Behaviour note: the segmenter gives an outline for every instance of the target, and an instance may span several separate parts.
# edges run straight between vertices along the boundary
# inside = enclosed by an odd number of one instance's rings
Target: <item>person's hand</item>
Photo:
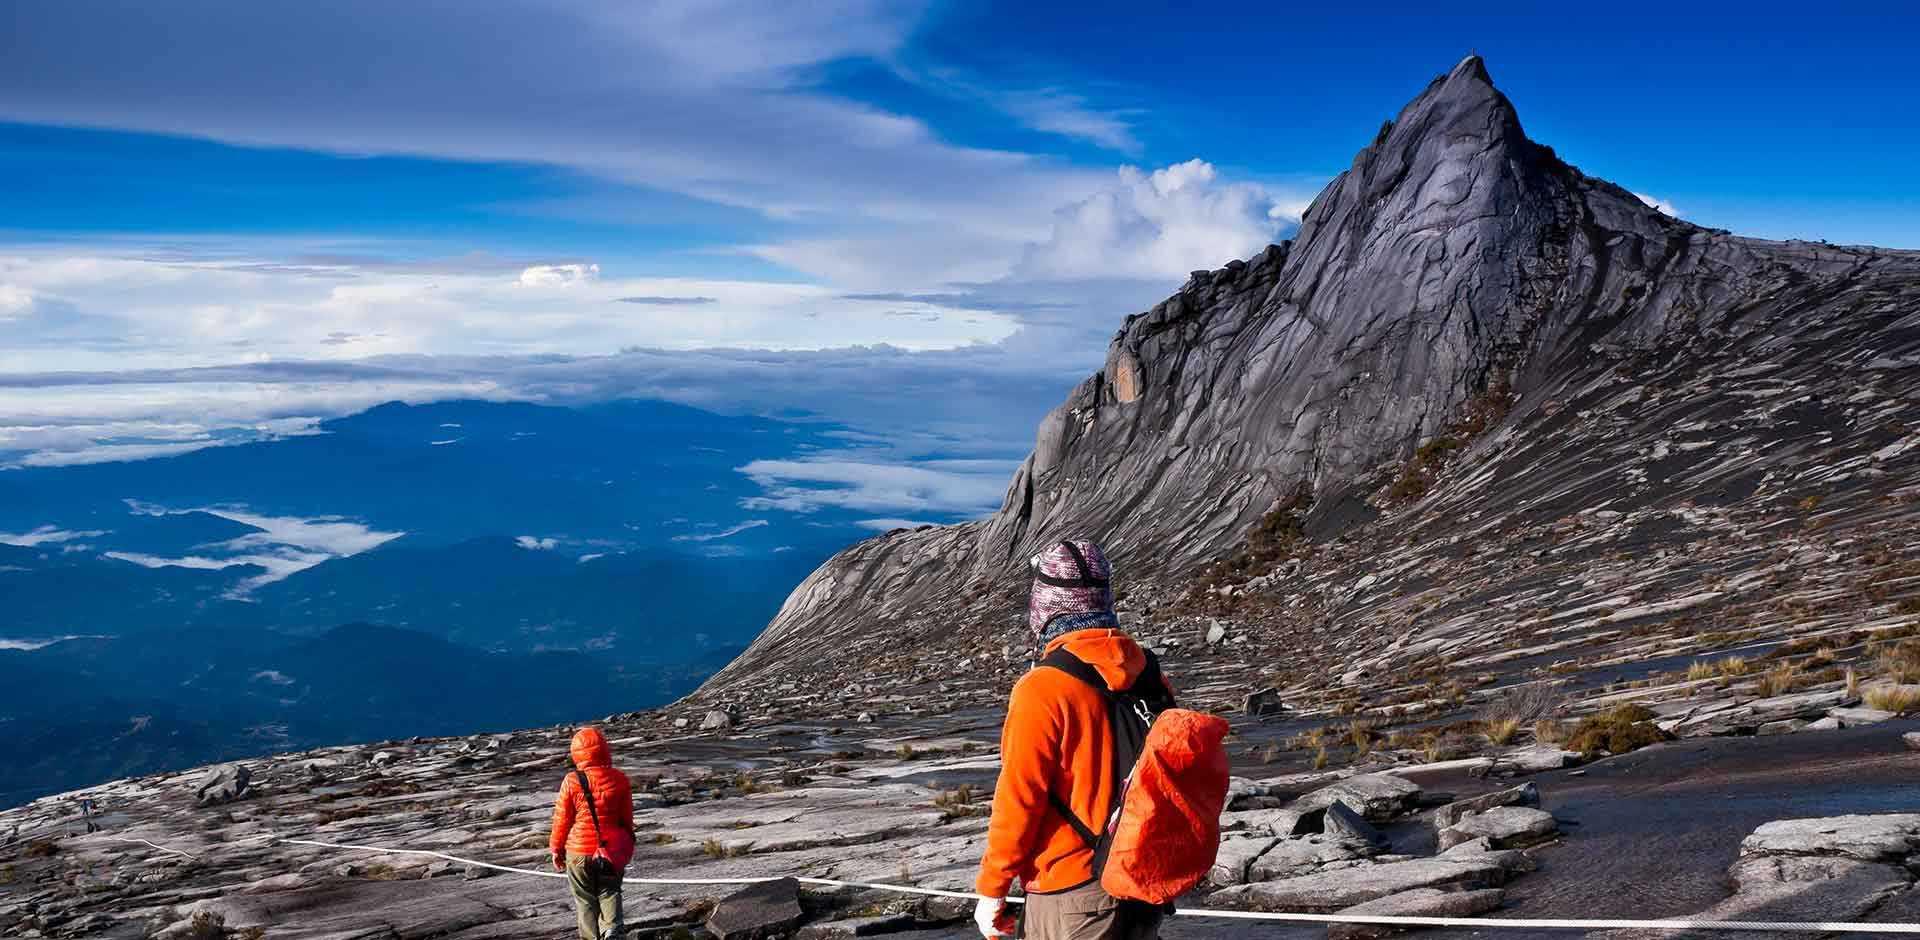
[[[984,938],[1004,938],[1013,936],[1015,926],[1013,917],[1004,898],[983,898],[978,902],[974,915],[976,925]]]
[[[551,854],[551,862],[555,871],[565,871],[565,856],[561,853],[556,852]]]

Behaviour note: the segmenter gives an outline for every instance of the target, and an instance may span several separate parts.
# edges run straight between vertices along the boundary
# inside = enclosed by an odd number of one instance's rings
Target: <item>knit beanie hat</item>
[[[1053,621],[1068,615],[1111,613],[1113,601],[1111,585],[1112,569],[1101,548],[1090,540],[1080,539],[1055,543],[1030,560],[1034,575],[1029,608],[1029,629],[1037,637],[1045,638]]]

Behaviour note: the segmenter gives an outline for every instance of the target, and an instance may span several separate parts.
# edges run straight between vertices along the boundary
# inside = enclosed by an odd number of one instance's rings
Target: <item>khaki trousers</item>
[[[611,940],[620,936],[623,926],[622,903],[622,874],[616,873],[609,878],[596,878],[586,867],[591,856],[569,853],[565,859],[568,878],[575,903],[580,940]]]
[[[1050,894],[1028,894],[1024,910],[1022,936],[1028,940],[1155,940],[1162,914],[1159,909],[1137,902],[1123,902],[1109,896],[1096,881],[1076,889]]]

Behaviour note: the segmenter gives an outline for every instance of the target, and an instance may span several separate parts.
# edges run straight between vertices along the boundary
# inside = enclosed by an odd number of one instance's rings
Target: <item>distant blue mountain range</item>
[[[0,471],[0,767],[0,804],[96,779],[289,746],[527,726],[655,705],[699,682],[764,627],[792,587],[830,553],[861,535],[855,515],[827,506],[805,514],[747,512],[741,505],[760,490],[737,469],[753,460],[796,459],[839,445],[831,426],[714,414],[668,403],[633,401],[572,408],[459,400],[415,407],[396,403],[321,424],[319,433],[143,461]]]

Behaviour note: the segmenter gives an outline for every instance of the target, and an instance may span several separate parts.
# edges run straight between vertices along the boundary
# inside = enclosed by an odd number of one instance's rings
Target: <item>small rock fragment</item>
[[[1827,717],[1836,719],[1844,729],[1880,723],[1898,717],[1895,713],[1878,709],[1859,707],[1851,708],[1833,708],[1828,710]]]
[[[1295,801],[1289,808],[1305,811],[1325,808],[1336,802],[1344,803],[1370,821],[1383,821],[1412,808],[1419,799],[1421,788],[1412,782],[1390,774],[1364,774],[1354,776],[1306,794]]]
[[[1438,844],[1442,850],[1479,838],[1491,839],[1495,848],[1521,848],[1544,841],[1558,832],[1557,821],[1552,814],[1538,809],[1516,806],[1501,806],[1468,817],[1438,833]]]
[[[1431,888],[1421,888],[1367,902],[1342,910],[1340,914],[1382,916],[1462,917],[1483,913],[1499,907],[1504,898],[1504,891],[1497,888],[1457,891],[1447,891]],[[1328,940],[1371,940],[1389,935],[1405,928],[1384,924],[1331,924],[1328,928]]]
[[[1257,717],[1276,714],[1282,711],[1284,707],[1279,697],[1278,689],[1270,687],[1246,693],[1242,701],[1242,712]]]
[[[1537,807],[1540,803],[1540,795],[1536,784],[1530,781],[1521,785],[1472,798],[1455,802],[1442,807],[1433,814],[1432,823],[1436,830],[1444,829],[1454,825],[1465,818],[1499,806],[1520,806]]]

